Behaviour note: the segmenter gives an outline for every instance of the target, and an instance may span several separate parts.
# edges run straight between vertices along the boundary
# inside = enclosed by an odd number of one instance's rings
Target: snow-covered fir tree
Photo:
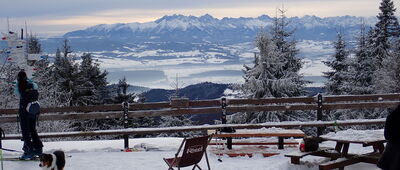
[[[39,94],[39,99],[42,107],[57,107],[64,106],[67,104],[62,102],[65,99],[70,97],[60,91],[59,86],[57,85],[55,77],[52,70],[50,62],[47,55],[43,60],[35,61],[33,65],[36,70],[33,77],[32,76],[33,81],[37,83],[39,88],[38,90]],[[41,44],[39,40],[36,36],[30,35],[27,41],[28,43],[28,50],[30,54],[41,54],[42,50]]]
[[[393,49],[389,56],[383,60],[383,64],[384,66],[380,71],[377,78],[376,85],[376,91],[379,93],[399,93],[400,91],[400,86],[399,88],[400,80],[400,39],[397,39],[397,42],[393,44]]]
[[[375,64],[378,66],[377,70],[380,70],[383,66],[383,60],[390,55],[391,42],[392,44],[394,37],[398,37],[400,33],[400,29],[397,17],[394,14],[396,10],[392,1],[390,0],[382,0],[379,8],[380,12],[377,17],[379,21],[375,24],[373,36],[373,45],[372,56],[377,59]]]
[[[280,17],[275,19],[274,25],[269,34],[266,32],[260,32],[257,36],[255,42],[256,47],[259,49],[259,54],[255,55],[254,64],[252,67],[244,65],[244,74],[245,83],[240,87],[244,95],[249,98],[287,97],[298,96],[304,94],[304,87],[308,82],[304,80],[302,76],[299,72],[303,64],[301,60],[297,57],[298,51],[296,48],[296,43],[292,36],[294,31],[288,31],[287,28],[288,24],[283,10],[280,10]],[[241,115],[236,115],[232,116],[232,122],[243,123],[256,123],[268,121],[279,121],[291,119],[290,115],[279,112],[257,112],[255,113],[245,113]]]
[[[64,93],[60,88],[56,82],[56,79],[52,70],[51,64],[47,57],[43,59],[36,62],[34,66],[38,69],[35,73],[36,77],[33,77],[33,81],[37,83],[38,85],[39,99],[42,107],[59,107],[68,106],[70,97],[69,93]]]
[[[56,78],[56,81],[61,91],[67,95],[71,96],[70,101],[69,99],[70,106],[85,105],[91,105],[103,103],[103,100],[107,93],[106,89],[107,81],[106,79],[107,73],[106,71],[101,71],[98,63],[94,62],[91,54],[88,53],[81,56],[82,62],[79,64],[74,61],[74,57],[75,56],[71,55],[72,51],[70,46],[68,40],[64,40],[60,51],[58,48],[57,50],[54,63],[52,67],[53,72]]]
[[[327,93],[330,94],[334,95],[349,94],[351,90],[350,82],[352,81],[351,74],[350,72],[349,74],[349,65],[350,63],[348,59],[349,53],[347,49],[346,48],[346,44],[342,34],[338,32],[337,39],[334,43],[335,53],[332,57],[334,58],[330,61],[325,61],[324,64],[328,66],[331,70],[332,71],[324,72],[324,77],[326,77],[327,81],[325,85],[327,90]]]
[[[355,51],[355,59],[353,63],[355,72],[352,76],[351,76],[354,80],[350,94],[360,95],[361,94],[374,94],[374,86],[373,82],[374,78],[374,71],[376,70],[376,66],[372,63],[376,63],[375,58],[373,58],[371,54],[372,34],[372,28],[367,34],[366,31],[365,24],[362,22],[360,30],[360,34],[357,38],[357,45]]]
[[[376,23],[375,28],[377,32],[375,33],[382,34],[377,36],[390,37],[396,37],[400,36],[400,29],[398,20],[396,16],[395,15],[396,9],[392,0],[382,0],[382,1],[379,8],[381,12],[378,14],[377,19],[378,17],[378,22]]]
[[[130,85],[127,82],[125,77],[121,78],[123,79],[120,79],[117,85],[117,89],[115,90],[116,92],[116,96],[113,97],[113,103],[120,104],[124,102],[133,103],[135,99],[136,96],[135,93],[128,93],[128,91],[127,90]]]
[[[75,100],[81,105],[92,105],[99,104],[103,103],[103,100],[107,94],[106,86],[107,82],[106,77],[108,73],[100,70],[99,63],[94,62],[92,55],[90,53],[86,53],[81,56],[82,61],[79,67],[78,86],[77,90],[80,96]]]
[[[284,64],[282,69],[286,71],[282,72],[285,73],[290,72],[294,73],[293,77],[299,76],[298,81],[300,81],[294,84],[305,84],[306,82],[302,80],[302,76],[299,75],[298,72],[302,67],[303,63],[302,64],[301,58],[297,57],[299,51],[296,47],[296,42],[293,36],[295,30],[287,30],[289,24],[290,24],[285,15],[286,9],[276,9],[280,12],[280,17],[274,17],[274,27],[271,31],[272,40],[273,40],[276,46],[276,50],[278,50],[279,57]],[[292,95],[297,96],[304,91],[299,90],[298,94],[294,94]],[[282,77],[285,75],[278,75],[278,77]]]
[[[0,74],[0,107],[3,109],[18,108],[19,106],[19,99],[15,96],[14,91],[15,84],[16,80],[16,76],[20,70],[18,66],[13,63],[5,63],[1,65],[0,66],[1,71]]]
[[[400,92],[398,87],[399,79],[398,70],[400,67],[398,56],[399,54],[399,42],[400,28],[397,17],[394,14],[396,10],[392,1],[390,0],[382,0],[380,8],[381,11],[377,17],[379,22],[375,25],[374,44],[374,54],[379,60],[380,64],[375,74],[375,91],[378,93],[387,93]]]
[[[129,103],[139,103],[144,102],[138,98],[140,96],[134,93],[128,93],[128,87],[130,86],[127,82],[125,77],[122,79],[120,79],[117,88],[117,95],[113,97],[113,99],[114,103],[119,104],[125,101]],[[135,117],[129,119],[128,122],[130,128],[147,127],[153,127],[158,126],[158,124],[155,119],[154,117]]]
[[[42,53],[43,48],[42,50],[41,43],[40,44],[39,39],[35,36],[31,34],[28,39],[27,42],[28,40],[28,53],[31,54],[38,54]]]
[[[57,84],[60,89],[60,92],[67,96],[70,96],[70,98],[66,98],[62,101],[60,102],[65,103],[70,103],[67,105],[72,106],[77,104],[76,100],[78,96],[76,90],[78,74],[78,65],[74,62],[73,57],[73,56],[68,55],[72,52],[71,48],[68,43],[68,40],[64,40],[63,46],[62,46],[61,50],[57,48],[56,54],[52,68],[53,73],[56,80],[55,80]],[[60,52],[63,51],[63,53]]]

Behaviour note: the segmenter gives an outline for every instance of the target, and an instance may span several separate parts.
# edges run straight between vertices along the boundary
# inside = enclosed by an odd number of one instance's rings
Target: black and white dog
[[[58,150],[50,154],[42,154],[40,157],[40,162],[39,166],[42,167],[43,170],[63,170],[65,165],[65,155],[63,151],[59,150]]]

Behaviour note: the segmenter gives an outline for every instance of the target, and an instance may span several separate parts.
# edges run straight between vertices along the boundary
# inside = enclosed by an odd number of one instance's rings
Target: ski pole
[[[1,166],[1,170],[4,170],[3,161],[3,153],[1,147],[0,149],[0,154]]]
[[[221,162],[222,162],[221,155],[222,153],[223,155],[222,151],[224,147],[223,148],[222,139],[223,138],[219,138],[219,140],[217,136],[216,141],[217,147],[218,153],[217,151],[218,155],[218,161]],[[218,128],[216,131],[216,135],[218,132]]]
[[[4,130],[3,132],[2,128],[0,128],[0,155],[1,169],[2,170],[4,169],[3,164],[3,153],[2,150],[3,152],[2,145],[2,138],[5,137]]]

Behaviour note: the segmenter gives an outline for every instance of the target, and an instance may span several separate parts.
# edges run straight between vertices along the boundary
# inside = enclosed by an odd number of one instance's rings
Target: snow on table
[[[369,143],[379,141],[383,141],[385,140],[384,135],[384,131],[383,129],[375,130],[357,130],[349,129],[347,130],[335,132],[331,132],[325,135],[321,135],[320,137],[328,140],[341,141],[351,141],[354,143]]]
[[[214,135],[217,136],[223,136],[228,135],[241,137],[241,134],[243,137],[247,137],[254,136],[252,137],[272,136],[276,136],[281,137],[279,136],[288,137],[302,137],[305,135],[304,132],[299,129],[293,129],[273,128],[261,128],[259,129],[238,129],[234,132],[224,132]],[[209,130],[208,133],[209,134],[215,133],[215,130]]]
[[[259,129],[240,129],[236,130],[236,133],[278,133],[285,134],[289,133],[289,134],[293,133],[297,133],[304,134],[304,132],[298,129],[291,129],[275,128],[261,128]]]

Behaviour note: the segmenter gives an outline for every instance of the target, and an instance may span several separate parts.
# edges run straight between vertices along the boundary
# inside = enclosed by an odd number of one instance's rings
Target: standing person
[[[387,140],[387,143],[383,154],[380,159],[377,166],[384,170],[399,170],[400,168],[400,132],[399,134],[400,128],[400,104],[396,109],[389,114],[386,120],[384,132],[385,139]]]
[[[37,114],[33,114],[33,115],[28,112],[29,108],[27,109],[28,105],[31,102],[37,101],[38,96],[37,92],[37,88],[38,88],[37,84],[32,81],[28,79],[26,74],[23,70],[18,73],[17,82],[15,90],[16,95],[20,98],[19,109],[19,113],[20,123],[22,134],[22,139],[24,143],[23,148],[24,154],[19,158],[26,160],[31,159],[38,155],[42,154],[43,145],[38,135],[36,130],[36,126]]]

